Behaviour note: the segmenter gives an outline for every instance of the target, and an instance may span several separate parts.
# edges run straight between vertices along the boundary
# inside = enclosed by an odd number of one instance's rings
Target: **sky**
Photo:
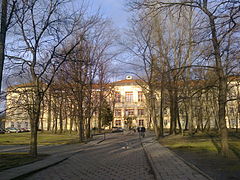
[[[95,12],[99,9],[100,9],[100,13],[106,18],[111,19],[115,28],[118,28],[118,30],[125,29],[129,26],[128,25],[129,12],[127,12],[126,4],[128,0],[85,0],[88,1],[90,6],[92,9],[91,11]],[[82,2],[82,0],[74,0],[73,6],[77,5],[77,4]],[[0,103],[0,112],[3,107],[1,106],[3,105],[1,101]],[[7,84],[3,83],[3,87],[1,88],[5,89],[6,85]]]
[[[126,4],[128,0],[88,0],[90,5],[92,6],[93,10],[98,10],[100,7],[100,11],[103,16],[108,18],[112,19],[113,22],[115,27],[122,28],[127,28],[128,21],[127,21],[129,17],[129,13],[127,11]],[[74,4],[75,3],[77,3],[83,0],[75,0]]]

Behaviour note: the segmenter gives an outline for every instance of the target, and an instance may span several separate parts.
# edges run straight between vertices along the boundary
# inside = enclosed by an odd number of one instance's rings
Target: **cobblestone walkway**
[[[39,179],[44,180],[81,180],[79,179],[88,180],[111,180],[120,180],[124,179],[129,180],[137,180],[144,179],[149,180],[154,179],[151,169],[141,145],[137,135],[131,135],[123,136],[119,135],[112,139],[104,141],[104,142],[97,146],[86,149],[74,155],[73,156],[57,165],[38,172],[26,178],[26,179],[31,180]]]
[[[186,164],[183,160],[174,153],[160,144],[156,141],[155,142],[154,138],[149,137],[147,138],[142,139],[142,142],[143,146],[147,153],[155,173],[156,179],[159,180],[203,180],[212,179],[206,175],[198,169],[195,167],[191,165],[190,166]]]

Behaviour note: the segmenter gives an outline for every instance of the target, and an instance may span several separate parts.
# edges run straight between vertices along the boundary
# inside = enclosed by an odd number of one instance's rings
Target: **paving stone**
[[[199,170],[196,170],[196,168],[193,168],[188,165],[180,158],[174,153],[172,152],[167,148],[158,143],[158,142],[154,141],[152,137],[150,136],[151,137],[144,138],[142,139],[142,143],[144,148],[148,155],[155,174],[157,180],[181,180],[181,179],[185,180],[189,179],[190,180],[203,180],[212,179],[209,177]]]
[[[149,173],[151,169],[150,165],[149,165],[140,141],[137,135],[135,134],[129,136],[118,135],[115,139],[111,140],[107,140],[103,142],[97,146],[91,147],[83,152],[80,152],[71,157],[67,160],[61,163],[54,166],[38,172],[26,178],[29,180],[33,180],[40,176],[47,180],[53,180],[49,178],[47,178],[56,174],[61,179],[74,179],[95,180],[93,179],[102,180],[113,180],[124,179],[128,180],[135,179],[146,179],[150,180],[154,178],[153,174]],[[128,148],[125,148],[126,143],[128,144]]]
[[[174,153],[157,142],[147,133],[147,137],[140,140],[137,133],[128,134],[124,133],[125,134],[115,134],[107,135],[107,137],[112,137],[99,144],[94,141],[83,146],[75,145],[68,145],[50,149],[46,149],[46,152],[54,154],[54,153],[58,152],[59,155],[51,158],[57,162],[57,158],[65,160],[60,163],[37,172],[32,175],[25,178],[27,180],[107,180],[149,180],[153,179],[162,180],[202,180],[211,179],[204,176],[202,172],[193,168],[186,163]],[[15,176],[12,175],[10,179],[17,176],[16,175],[24,169],[27,173],[27,168],[34,171],[35,163],[32,165],[6,171],[4,176],[4,172],[0,172],[1,177],[6,177],[6,173],[14,172]],[[44,164],[49,165],[50,158],[40,163],[36,163],[36,167],[42,167]],[[155,172],[155,176],[151,172]],[[63,158],[63,156],[68,158]]]

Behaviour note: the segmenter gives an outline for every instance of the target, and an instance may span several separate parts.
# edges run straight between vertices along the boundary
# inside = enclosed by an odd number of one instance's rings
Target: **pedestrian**
[[[137,127],[137,132],[140,132],[141,127]]]
[[[145,133],[146,129],[143,125],[143,127],[141,127],[141,135],[144,139],[145,136]]]
[[[136,129],[134,127],[133,130],[134,134],[136,131]]]
[[[137,127],[137,132],[139,133],[139,137],[140,139],[141,131],[141,127]]]

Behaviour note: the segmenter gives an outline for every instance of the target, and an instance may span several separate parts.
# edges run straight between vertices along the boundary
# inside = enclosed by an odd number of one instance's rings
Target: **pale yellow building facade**
[[[145,96],[144,91],[138,80],[134,80],[131,76],[127,76],[127,78],[110,84],[112,93],[107,99],[108,99],[114,117],[110,126],[101,128],[121,127],[125,129],[130,129],[142,126],[147,128],[152,126],[146,97]],[[31,100],[30,86],[20,85],[10,89],[7,95],[7,105],[5,127],[30,128],[30,123],[27,109],[27,105]],[[228,101],[226,111],[226,116],[227,126],[230,128],[240,127],[240,82],[238,79],[229,82],[229,89]],[[199,117],[203,124],[207,124],[208,119],[212,119],[210,126],[216,126],[215,122],[217,121],[217,103],[213,95],[218,93],[209,91],[208,98],[206,92],[201,94],[202,107],[201,111],[198,111],[198,103],[195,103],[195,114],[193,115],[194,121],[194,126],[197,127],[197,122],[199,122]],[[48,103],[44,101],[42,115],[41,113],[39,128],[42,129],[47,130],[49,125],[49,116],[53,117],[52,118],[50,123],[51,127],[59,128],[60,126],[59,122],[60,114],[54,115],[53,111],[48,109]],[[74,121],[71,120],[71,106],[70,108],[64,105],[62,107],[58,106],[54,107],[53,104],[59,101],[56,97],[52,102],[52,108],[62,108],[62,118],[64,118],[62,125],[66,131],[71,128],[73,131],[77,130],[78,125],[76,120]],[[180,108],[179,116],[182,126],[185,126],[184,122],[186,122],[186,112],[187,110],[182,102],[179,102],[179,110]],[[164,108],[164,128],[170,128],[170,109],[167,104]],[[98,117],[96,112],[92,117],[91,124],[91,128],[98,128]],[[160,106],[159,108],[160,93],[158,93],[156,107],[157,119],[159,117]],[[194,102],[197,102],[200,97],[197,93]],[[67,102],[66,98],[63,102]]]
[[[128,76],[126,80],[122,80],[114,83],[115,98],[114,113],[114,117],[113,126],[117,127],[128,128],[134,128],[140,126],[148,127],[149,125],[149,119],[146,101],[142,88],[138,85],[136,80],[133,80],[131,76]]]

